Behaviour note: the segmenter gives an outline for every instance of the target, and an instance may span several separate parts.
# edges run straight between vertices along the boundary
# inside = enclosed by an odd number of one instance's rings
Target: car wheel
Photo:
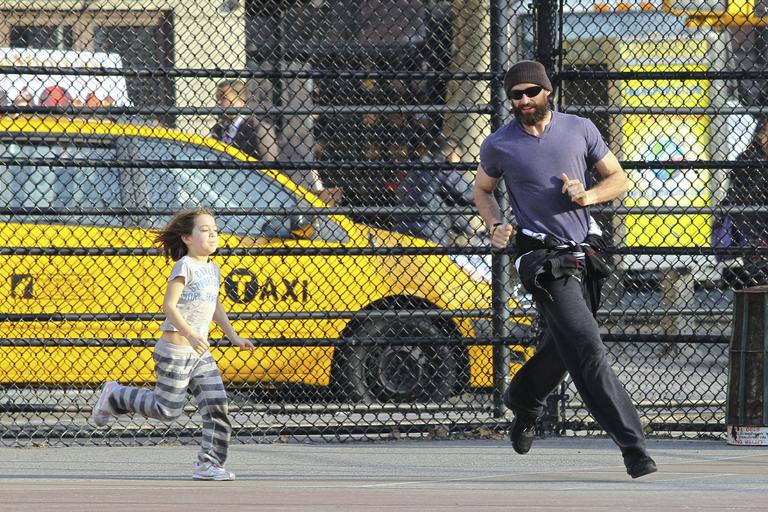
[[[405,402],[426,400],[443,401],[453,392],[457,381],[457,367],[454,347],[434,345],[393,345],[382,342],[377,344],[346,347],[342,352],[341,362],[342,371],[336,374],[344,380],[342,387],[349,398],[355,401]],[[408,337],[436,338],[445,336],[445,332],[427,319],[411,319],[395,322],[383,319],[371,319],[360,323],[351,335],[363,340],[370,338],[389,338],[396,340]]]

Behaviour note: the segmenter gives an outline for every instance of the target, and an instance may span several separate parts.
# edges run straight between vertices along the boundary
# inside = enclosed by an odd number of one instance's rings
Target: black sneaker
[[[516,415],[512,422],[509,432],[509,436],[514,450],[519,454],[525,454],[529,452],[535,437],[536,418],[520,416]]]
[[[653,459],[647,456],[644,456],[627,465],[627,473],[634,479],[656,472],[658,469]]]

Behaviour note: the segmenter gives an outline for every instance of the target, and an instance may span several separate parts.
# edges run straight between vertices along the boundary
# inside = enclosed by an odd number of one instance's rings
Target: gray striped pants
[[[144,416],[164,421],[172,421],[180,416],[187,401],[188,388],[195,398],[203,421],[202,443],[198,458],[200,462],[211,462],[221,465],[226,461],[231,431],[231,425],[228,415],[228,399],[218,367],[211,354],[207,350],[201,357],[190,347],[177,346],[163,341],[158,341],[153,356],[157,381],[155,389],[151,390],[126,386],[117,386],[109,399],[109,406],[115,414],[138,413]]]

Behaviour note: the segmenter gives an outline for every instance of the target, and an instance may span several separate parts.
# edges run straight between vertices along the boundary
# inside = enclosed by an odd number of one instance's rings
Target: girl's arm
[[[163,303],[163,311],[169,321],[179,332],[183,336],[188,340],[195,351],[200,354],[204,353],[209,347],[209,341],[202,337],[196,332],[190,326],[183,318],[177,307],[178,302],[185,285],[184,277],[179,276],[170,281],[167,288]]]
[[[217,303],[213,318],[217,325],[221,328],[225,335],[234,345],[239,347],[242,350],[253,350],[254,346],[251,340],[239,336],[234,330],[220,301],[217,301]]]

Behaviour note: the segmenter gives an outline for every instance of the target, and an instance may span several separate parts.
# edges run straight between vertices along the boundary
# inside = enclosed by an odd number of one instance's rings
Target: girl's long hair
[[[168,223],[163,229],[158,232],[154,240],[160,246],[161,254],[172,259],[173,261],[177,261],[187,254],[188,249],[182,239],[183,235],[191,235],[195,224],[195,219],[201,215],[213,215],[210,209],[203,207],[180,210]]]

